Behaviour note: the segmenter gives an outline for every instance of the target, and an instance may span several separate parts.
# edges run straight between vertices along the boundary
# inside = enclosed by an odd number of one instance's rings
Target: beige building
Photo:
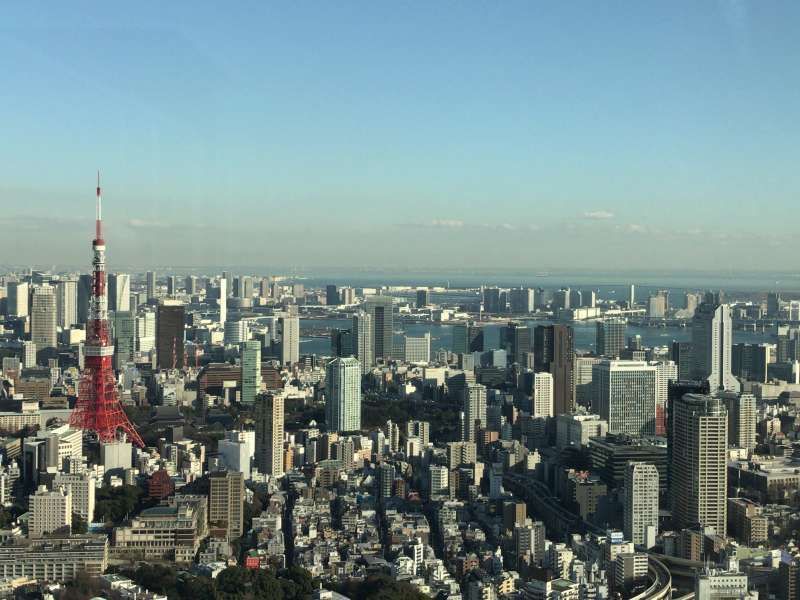
[[[72,507],[73,513],[77,514],[88,523],[92,521],[94,516],[96,485],[96,479],[94,473],[90,472],[82,473],[59,473],[54,480],[54,487],[61,487],[68,489],[72,498]]]
[[[674,402],[671,494],[673,502],[673,517],[678,528],[703,527],[712,527],[719,536],[726,535],[727,507],[727,489],[728,475],[726,462],[727,450],[727,412],[721,399],[697,394],[687,394]]]
[[[67,488],[58,488],[51,491],[42,485],[37,490],[29,499],[29,505],[30,517],[28,525],[29,533],[29,538],[34,539],[41,538],[62,528],[71,528],[73,507],[72,502],[72,496]]]
[[[74,579],[78,573],[85,573],[91,576],[100,576],[107,569],[109,549],[107,537],[83,535],[60,539],[51,539],[34,541],[19,538],[10,540],[0,545],[0,579],[25,577],[42,582],[62,582]]]
[[[243,532],[244,478],[243,473],[232,471],[221,471],[210,474],[209,524],[227,528],[228,540],[240,537]]]
[[[207,535],[207,498],[203,496],[176,495],[166,504],[144,510],[126,526],[114,528],[112,554],[121,557],[133,557],[148,560],[166,559],[179,563],[189,563],[193,561],[202,541]]]
[[[258,471],[262,474],[280,478],[284,473],[284,455],[283,451],[284,431],[284,396],[279,393],[274,394],[269,393],[259,395],[256,400],[256,410],[255,455]]]

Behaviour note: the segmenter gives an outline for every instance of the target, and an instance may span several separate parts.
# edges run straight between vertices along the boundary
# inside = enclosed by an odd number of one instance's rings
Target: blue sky
[[[103,169],[110,262],[131,265],[261,264],[266,267],[405,266],[628,269],[793,268],[800,173],[797,141],[800,135],[800,2],[515,2],[495,2],[98,3],[94,2],[4,4],[0,9],[0,263],[83,264],[88,257],[94,169]]]

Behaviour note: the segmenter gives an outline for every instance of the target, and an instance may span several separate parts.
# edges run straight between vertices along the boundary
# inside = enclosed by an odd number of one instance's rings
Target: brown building
[[[756,546],[767,541],[769,521],[767,517],[762,514],[762,506],[746,498],[728,498],[728,516],[730,532],[740,543],[749,546]]]
[[[242,472],[226,471],[211,473],[210,480],[209,507],[209,523],[227,529],[228,540],[240,537],[243,533],[244,491],[244,476]]]

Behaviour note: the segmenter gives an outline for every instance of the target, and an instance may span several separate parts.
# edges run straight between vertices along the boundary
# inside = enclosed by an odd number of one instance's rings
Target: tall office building
[[[533,409],[531,415],[532,417],[552,417],[554,411],[553,378],[552,374],[543,371],[534,373],[532,405]]]
[[[37,350],[57,347],[56,310],[56,300],[55,289],[51,286],[47,284],[33,288],[31,304],[31,340],[36,344]]]
[[[198,278],[193,275],[187,275],[184,280],[184,285],[187,295],[195,295],[199,293],[199,287]]]
[[[127,311],[118,311],[114,313],[113,321],[114,323],[114,359],[115,367],[119,369],[126,364],[133,363],[135,358],[136,320],[134,313]]]
[[[367,312],[371,316],[374,335],[374,359],[390,360],[392,358],[394,329],[393,328],[393,298],[390,296],[370,296],[365,303]]]
[[[173,275],[169,275],[167,278],[167,296],[174,297],[178,292],[178,280],[177,276]]]
[[[244,521],[244,473],[234,471],[218,471],[210,474],[209,479],[210,487],[208,509],[208,518],[210,524],[226,529],[228,541],[242,536]]]
[[[352,336],[353,354],[359,360],[362,369],[362,373],[367,373],[372,367],[375,362],[374,357],[374,340],[373,323],[371,315],[364,311],[359,311],[352,317]]]
[[[278,323],[280,334],[280,350],[281,364],[290,366],[299,362],[299,350],[300,338],[299,317],[285,314],[278,318]]]
[[[224,326],[223,341],[226,346],[233,345],[239,345],[248,340],[250,336],[249,331],[248,321],[241,319],[229,320],[225,322]]]
[[[147,310],[136,316],[135,322],[136,330],[136,351],[141,352],[148,352],[155,348],[156,338],[156,313],[151,310]]]
[[[734,376],[744,380],[765,383],[768,381],[768,365],[772,362],[771,357],[771,345],[767,344],[750,344],[740,343],[732,345],[732,364],[731,369]]]
[[[596,352],[599,356],[603,356],[609,358],[618,358],[622,349],[625,347],[626,339],[626,323],[625,319],[619,318],[611,318],[596,322]]]
[[[515,314],[527,314],[535,311],[535,291],[530,288],[520,287],[522,288],[512,288],[509,292],[509,302],[511,312]]]
[[[284,398],[282,394],[262,393],[257,396],[256,401],[255,424],[255,455],[257,467],[260,473],[280,478],[284,473],[284,456],[283,452],[284,432]]]
[[[339,292],[336,285],[330,284],[326,286],[326,304],[329,306],[336,306],[340,305],[340,301]]]
[[[470,322],[471,323],[458,323],[453,325],[453,340],[452,351],[456,354],[467,354],[475,352],[483,352],[484,348],[484,337],[482,328]]]
[[[593,401],[593,390],[592,375],[593,366],[604,359],[594,356],[576,356],[574,362],[574,381],[576,406],[587,408],[591,408]]]
[[[522,326],[517,323],[511,322],[500,329],[501,347],[506,350],[509,364],[515,363],[526,366],[527,355],[531,353],[532,347],[531,331],[529,327]]]
[[[161,369],[182,368],[184,364],[184,343],[185,309],[184,305],[181,301],[173,299],[162,299],[158,306],[156,320],[156,338],[157,368]]]
[[[251,340],[243,343],[241,354],[242,385],[241,402],[245,404],[251,404],[255,402],[257,394],[261,391],[261,342],[256,340]]]
[[[642,462],[630,462],[626,465],[624,484],[625,493],[624,508],[624,530],[625,538],[638,546],[652,547],[655,543],[655,539],[658,532],[659,502],[659,472],[655,465]]]
[[[155,299],[157,297],[156,280],[156,273],[152,271],[147,271],[145,276],[146,284],[146,295],[148,301]]]
[[[77,313],[78,323],[82,324],[86,324],[88,320],[89,308],[89,304],[92,293],[93,277],[91,274],[83,274],[78,276],[78,286]]]
[[[628,303],[630,307],[631,307],[635,306],[636,302],[635,293],[635,286],[634,284],[630,284],[628,292]]]
[[[678,380],[685,381],[690,380],[694,364],[692,345],[691,341],[683,342],[673,341],[670,351],[670,357],[678,366]]]
[[[36,366],[36,359],[37,349],[36,344],[32,341],[22,341],[22,368],[31,368]]]
[[[473,383],[469,383],[466,387],[463,400],[463,405],[462,440],[465,441],[476,443],[478,439],[478,431],[486,427],[487,421],[487,408],[486,401],[487,391],[484,385]]]
[[[219,324],[224,327],[227,320],[227,302],[228,292],[227,279],[223,277],[219,281],[219,296],[218,300],[219,314]]]
[[[609,432],[615,434],[626,434],[634,436],[655,434],[657,368],[644,362],[620,360],[605,360],[593,366],[593,379],[595,406],[598,415],[608,423]]]
[[[418,289],[416,292],[416,307],[421,309],[426,307],[430,305],[430,295],[428,289]]]
[[[71,280],[65,280],[57,283],[56,288],[56,298],[57,326],[63,329],[68,329],[77,323],[77,281]]]
[[[534,331],[534,371],[548,371],[553,375],[554,385],[554,410],[556,415],[572,412],[575,406],[574,364],[575,360],[574,343],[574,332],[571,326],[559,324],[537,326]]]
[[[728,443],[739,448],[753,449],[756,445],[757,412],[755,395],[749,393],[721,392],[720,397],[725,404],[728,416]]]
[[[431,343],[430,332],[427,332],[420,336],[404,336],[404,348],[403,357],[405,362],[410,363],[429,363],[431,356]]]
[[[697,394],[686,394],[672,401],[670,420],[672,429],[672,444],[670,472],[670,492],[673,503],[673,519],[677,528],[713,527],[717,534],[722,536],[726,535],[727,499],[727,412],[720,398]]]
[[[488,287],[483,289],[482,298],[484,312],[494,314],[504,312],[500,298],[501,296],[499,288],[493,287]]]
[[[328,363],[326,370],[326,420],[329,432],[342,432],[359,431],[361,427],[361,366],[357,358],[337,358]]]
[[[656,368],[656,435],[662,436],[666,434],[666,419],[669,387],[670,383],[678,380],[678,366],[674,361],[668,360],[663,361],[659,361],[648,363]]]
[[[130,286],[130,275],[123,273],[109,274],[108,283],[108,304],[109,310],[114,312],[121,311],[131,311],[130,297],[131,293]]]
[[[28,523],[28,534],[31,539],[41,538],[53,532],[71,527],[73,510],[72,503],[72,497],[68,488],[63,487],[50,491],[42,484],[29,498],[29,507],[30,517]]]
[[[732,373],[732,322],[729,305],[720,303],[712,294],[708,294],[705,300],[698,308],[692,321],[692,344],[693,358],[692,379],[708,381],[712,393],[719,390],[740,391],[740,383]]]
[[[28,316],[29,310],[29,300],[30,286],[28,282],[10,282],[7,286],[7,311],[10,316],[23,317]]]

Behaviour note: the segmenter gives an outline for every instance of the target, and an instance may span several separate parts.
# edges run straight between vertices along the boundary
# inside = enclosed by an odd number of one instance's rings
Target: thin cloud
[[[613,219],[615,215],[611,212],[606,210],[597,210],[593,211],[588,211],[583,213],[583,218],[591,220],[606,220]]]

